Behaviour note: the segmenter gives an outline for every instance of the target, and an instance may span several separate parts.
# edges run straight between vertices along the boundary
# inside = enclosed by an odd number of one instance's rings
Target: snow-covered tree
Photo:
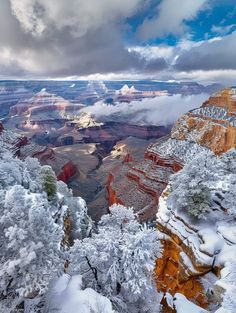
[[[223,195],[222,205],[227,211],[229,215],[230,215],[234,218],[236,218],[236,175],[232,174],[229,180],[229,182],[227,190]]]
[[[97,233],[93,234],[91,238],[86,238],[81,241],[76,241],[71,253],[70,268],[71,272],[77,272],[83,275],[86,287],[90,287],[101,293],[109,298],[121,312],[158,312],[158,297],[153,276],[153,272],[155,265],[155,261],[160,252],[156,231],[140,225],[136,219],[132,209],[128,209],[120,205],[113,205],[110,209],[110,214],[104,215],[98,225]],[[147,303],[153,294],[156,300],[152,303]]]
[[[10,310],[12,299],[8,303],[9,296],[21,299],[26,296],[41,294],[45,292],[48,284],[52,278],[63,270],[63,256],[60,247],[60,243],[63,237],[62,227],[56,224],[51,215],[50,209],[47,199],[42,194],[36,193],[31,193],[18,184],[5,191],[1,190],[1,200],[0,239],[1,244],[0,255],[1,259],[0,280],[0,289],[2,301]]]
[[[87,208],[84,200],[78,197],[74,198],[71,192],[63,182],[57,182],[53,171],[47,167],[42,170],[38,160],[28,157],[24,160],[15,157],[9,149],[7,150],[4,145],[0,147],[0,312],[15,313],[15,308],[23,301],[25,297],[33,297],[37,295],[44,294],[51,279],[63,272],[65,261],[67,258],[65,248],[62,244],[66,234],[65,233],[64,220],[66,216],[72,220],[73,234],[74,238],[82,238],[90,232],[91,228],[91,221],[87,215]],[[54,201],[50,201],[52,196]]]
[[[236,174],[236,149],[232,148],[234,149],[231,149],[222,155],[220,159],[221,161],[221,165],[225,172],[225,173]]]
[[[70,219],[71,223],[71,240],[73,241],[76,239],[81,239],[89,236],[92,230],[93,224],[91,219],[86,212],[88,211],[87,206],[85,200],[80,197],[74,197],[72,192],[63,181],[57,181],[57,204],[60,208],[64,208],[64,216],[66,216]],[[61,209],[59,209],[59,213],[61,213]]]

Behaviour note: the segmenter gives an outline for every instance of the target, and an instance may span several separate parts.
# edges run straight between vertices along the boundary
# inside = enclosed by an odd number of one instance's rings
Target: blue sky
[[[1,78],[18,78],[113,79],[145,79],[168,80],[192,80],[204,82],[220,82],[226,84],[235,84],[236,76],[236,64],[235,60],[236,42],[236,0],[85,0],[20,0],[1,0],[0,5],[0,72]]]

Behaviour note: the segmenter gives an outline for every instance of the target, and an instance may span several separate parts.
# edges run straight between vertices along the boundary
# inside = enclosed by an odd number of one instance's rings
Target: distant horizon
[[[87,82],[91,81],[104,82],[139,82],[143,81],[146,82],[151,81],[149,82],[164,83],[195,83],[203,85],[207,85],[218,84],[224,86],[224,84],[217,82],[212,81],[208,82],[203,82],[195,80],[166,80],[146,79],[96,79],[82,79],[62,78],[31,78],[5,78],[7,79],[0,78],[0,82],[9,81],[36,81],[34,82],[41,81],[52,81],[61,82],[65,81],[72,82]],[[233,86],[229,85],[227,86],[231,87]]]

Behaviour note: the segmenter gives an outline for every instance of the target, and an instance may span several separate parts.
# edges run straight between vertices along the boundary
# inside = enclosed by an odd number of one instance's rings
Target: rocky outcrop
[[[51,165],[56,174],[59,181],[60,180],[61,180],[67,183],[77,172],[77,169],[74,163],[66,158],[63,157],[63,158],[59,155],[51,148],[44,146],[37,145],[28,141],[29,140],[25,137],[26,138],[22,138],[18,145],[19,147],[19,157],[24,158],[28,156],[34,157],[37,158],[42,165]],[[23,141],[24,145],[21,145]]]
[[[225,108],[228,112],[232,114],[236,113],[236,88],[234,87],[230,88],[227,88],[220,91],[216,93],[203,103],[203,107],[213,106],[218,107]]]
[[[162,257],[157,260],[156,264],[157,286],[158,290],[165,292],[168,292],[173,295],[177,292],[184,294],[187,298],[192,300],[201,306],[206,308],[208,301],[205,292],[203,284],[200,278],[203,275],[211,271],[214,266],[214,257],[203,252],[200,247],[202,240],[198,235],[198,231],[197,227],[185,220],[179,216],[176,216],[174,212],[168,212],[166,201],[171,188],[167,188],[163,193],[160,199],[159,208],[157,215],[157,227],[163,246],[163,250]]]
[[[114,190],[112,185],[114,180],[114,177],[112,173],[110,173],[107,180],[107,184],[108,200],[108,205],[110,206],[115,203],[119,204],[123,204],[123,203],[118,197],[115,190]]]
[[[185,140],[195,142],[201,146],[208,148],[216,154],[219,155],[236,146],[236,89],[231,88],[222,91],[209,98],[200,109],[196,109],[188,113],[179,119],[171,133],[171,138],[179,140]]]
[[[172,132],[172,138],[179,140],[193,141],[200,145],[208,148],[218,155],[223,153],[236,146],[236,127],[232,125],[227,121],[218,120],[203,116],[197,116],[192,113],[189,113],[181,118],[175,126]]]

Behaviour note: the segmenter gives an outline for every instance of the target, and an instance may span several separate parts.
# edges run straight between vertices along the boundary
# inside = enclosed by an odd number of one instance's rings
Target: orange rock
[[[113,175],[110,173],[108,177],[107,184],[108,201],[109,206],[113,205],[114,204],[124,204],[117,196],[116,191],[112,188],[112,184],[114,179]]]
[[[199,144],[208,148],[218,155],[223,153],[236,146],[236,127],[232,126],[229,122],[220,120],[214,120],[208,117],[204,117],[194,116],[190,113],[183,116],[176,124],[172,132],[171,137],[175,139],[182,140],[193,140]]]
[[[212,96],[206,101],[203,103],[203,107],[211,105],[225,108],[229,110],[229,112],[236,112],[236,97],[235,99],[236,93],[236,88],[228,88],[219,92]]]
[[[157,290],[164,292],[168,292],[173,295],[177,292],[184,294],[187,298],[193,301],[202,307],[207,307],[207,300],[205,296],[205,292],[203,287],[197,276],[191,276],[183,281],[181,277],[183,270],[181,266],[181,259],[180,257],[181,247],[174,242],[170,240],[164,240],[163,243],[164,248],[162,257],[156,261],[155,275],[156,273]]]

